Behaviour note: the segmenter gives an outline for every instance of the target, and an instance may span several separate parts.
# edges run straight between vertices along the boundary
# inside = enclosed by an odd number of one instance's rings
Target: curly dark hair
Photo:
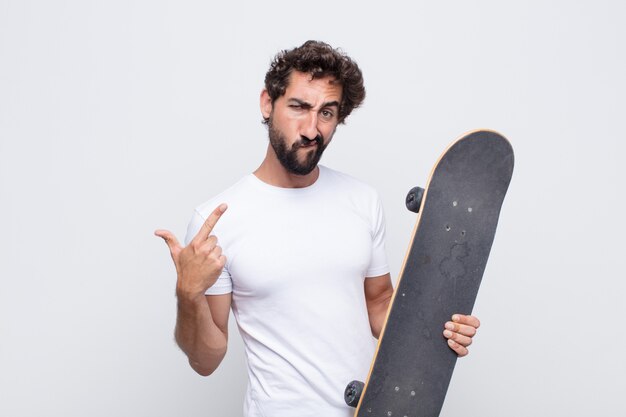
[[[299,47],[289,50],[283,50],[275,56],[265,77],[265,85],[273,104],[276,99],[285,94],[289,81],[289,77],[294,70],[310,74],[315,79],[331,76],[342,86],[342,97],[338,117],[339,123],[343,123],[346,117],[363,102],[365,95],[362,73],[357,64],[340,49],[334,49],[324,42],[309,40]],[[264,123],[269,122],[266,118]]]

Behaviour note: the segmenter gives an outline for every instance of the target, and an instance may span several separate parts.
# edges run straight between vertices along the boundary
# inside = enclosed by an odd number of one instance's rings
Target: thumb
[[[177,255],[180,251],[182,249],[180,244],[176,237],[170,231],[166,230],[159,229],[154,232],[155,235],[162,238],[168,246],[169,249],[174,260]]]

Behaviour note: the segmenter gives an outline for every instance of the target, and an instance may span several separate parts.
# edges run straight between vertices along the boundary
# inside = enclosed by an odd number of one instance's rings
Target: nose
[[[311,110],[308,114],[301,127],[301,135],[305,137],[310,140],[311,140],[317,137],[319,133],[317,128],[318,120],[317,113]]]

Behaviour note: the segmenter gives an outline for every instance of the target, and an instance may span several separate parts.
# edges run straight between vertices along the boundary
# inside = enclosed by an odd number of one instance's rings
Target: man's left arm
[[[365,279],[365,296],[371,330],[374,337],[379,338],[393,294],[393,289],[390,274]],[[474,316],[458,314],[454,314],[450,320],[444,324],[443,336],[447,338],[449,347],[457,353],[459,357],[465,356],[469,353],[467,349],[471,343],[476,331],[480,325],[480,321]]]
[[[377,339],[379,338],[393,294],[393,289],[391,281],[390,274],[386,274],[381,276],[366,278],[364,288],[367,308],[372,335]]]

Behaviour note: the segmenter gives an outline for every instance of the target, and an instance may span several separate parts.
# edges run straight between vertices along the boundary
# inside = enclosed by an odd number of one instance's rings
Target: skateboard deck
[[[419,208],[419,214],[386,320],[366,384],[355,381],[346,388],[345,397],[348,404],[356,406],[355,417],[437,417],[441,410],[457,358],[456,353],[449,348],[442,333],[444,324],[455,313],[467,314],[471,313],[491,248],[502,203],[512,175],[514,159],[512,147],[504,137],[493,131],[480,130],[468,133],[453,143],[442,155],[433,169],[422,197],[419,191],[412,190],[407,197],[407,207]]]

